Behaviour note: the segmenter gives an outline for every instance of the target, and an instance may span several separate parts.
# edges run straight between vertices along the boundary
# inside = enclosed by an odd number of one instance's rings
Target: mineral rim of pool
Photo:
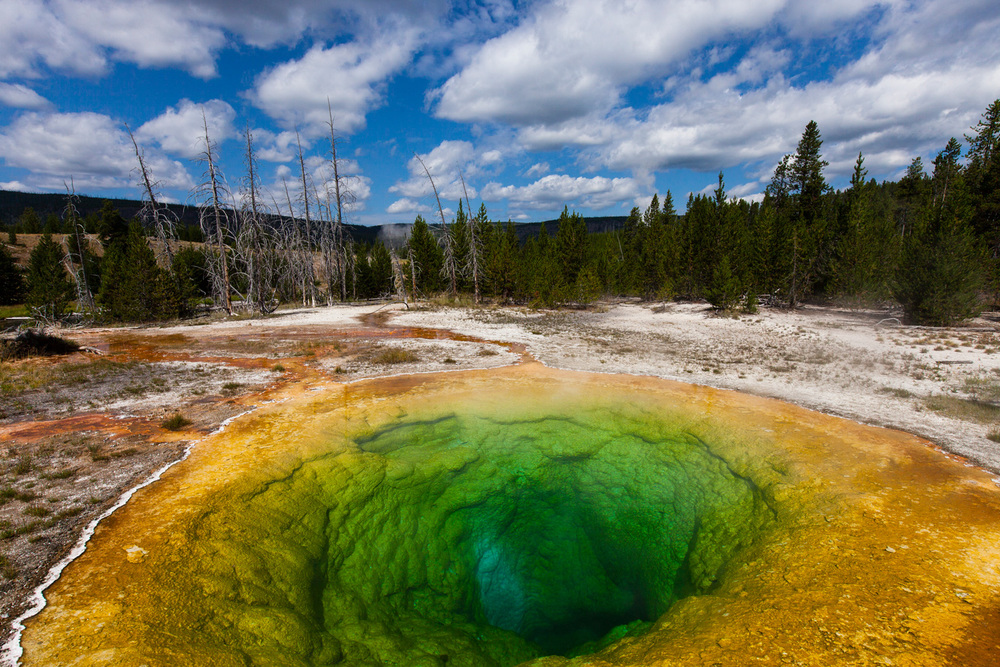
[[[87,549],[46,593],[49,606],[27,623],[22,642],[24,665],[545,665],[1000,665],[1000,491],[990,476],[908,434],[865,426],[764,398],[646,378],[563,372],[528,364],[500,370],[406,377],[288,392],[289,400],[249,415],[209,439],[99,526]]]

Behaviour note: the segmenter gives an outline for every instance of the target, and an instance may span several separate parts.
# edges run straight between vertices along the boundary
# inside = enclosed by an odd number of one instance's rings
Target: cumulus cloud
[[[215,53],[226,44],[225,33],[220,26],[207,23],[195,5],[188,5],[183,12],[169,5],[148,0],[124,3],[114,0],[61,0],[55,4],[59,7],[62,21],[87,39],[108,49],[116,59],[132,62],[145,67],[178,66],[199,77],[208,78],[216,74]]]
[[[99,48],[79,32],[68,26],[50,3],[43,0],[0,0],[0,15],[3,19],[0,23],[0,79],[15,76],[34,77],[40,75],[39,68],[42,65],[56,69],[63,69],[82,74],[99,74],[105,69],[106,60]]]
[[[603,209],[636,199],[639,195],[639,183],[633,178],[573,177],[566,175],[548,175],[526,186],[502,185],[493,181],[482,188],[481,197],[487,201],[497,201],[506,200],[517,207],[533,210],[560,208],[565,204],[597,209]]]
[[[0,190],[20,192],[37,192],[38,188],[33,187],[16,180],[12,181],[0,182]]]
[[[615,0],[557,0],[537,6],[537,10],[517,27],[483,44],[461,71],[450,78],[434,93],[437,115],[460,122],[495,121],[520,125],[555,124],[617,107],[628,87],[671,72],[693,51],[734,33],[757,30],[783,20],[832,28],[830,18],[847,18],[875,4],[874,0],[857,0],[841,4],[839,9],[810,9],[812,4],[771,0],[749,3],[739,0],[712,0],[704,2],[685,0],[635,0],[624,4]],[[789,3],[803,8],[787,14]]]
[[[541,176],[547,174],[551,169],[548,162],[533,163],[533,165],[523,174],[528,177]]]
[[[32,112],[22,115],[0,133],[0,155],[8,166],[26,169],[32,173],[30,183],[39,188],[58,189],[72,179],[78,187],[97,188],[115,188],[133,185],[136,160],[133,147],[122,126],[107,116],[90,112],[46,114]],[[152,173],[163,188],[189,189],[193,184],[191,177],[182,165],[155,151],[147,151],[144,157]]]
[[[994,11],[982,19],[983,3],[956,8],[955,3],[927,2],[913,10],[889,10],[879,28],[885,39],[856,61],[841,68],[831,78],[794,86],[782,72],[770,72],[759,85],[746,90],[738,87],[742,65],[704,81],[691,79],[674,90],[672,101],[641,111],[629,110],[604,120],[603,129],[610,136],[597,151],[600,163],[610,168],[649,171],[681,167],[703,171],[763,160],[772,161],[793,150],[806,122],[816,119],[825,140],[824,151],[833,174],[848,174],[859,150],[865,152],[867,165],[876,173],[891,173],[909,163],[914,154],[925,154],[944,144],[949,136],[961,136],[1000,90],[1000,47],[993,36],[1000,30],[1000,13]],[[563,131],[570,136],[591,136],[593,130],[581,120],[579,129],[571,123]],[[755,64],[745,71],[760,71]]]
[[[402,198],[393,202],[386,208],[386,212],[390,214],[415,213],[429,213],[430,207],[408,198]]]
[[[46,99],[33,90],[21,84],[12,84],[0,82],[0,105],[16,108],[27,109],[43,109],[51,105]]]
[[[466,179],[466,188],[470,197],[477,196],[476,191],[468,182],[468,178],[478,172],[475,148],[471,142],[446,140],[442,142],[430,152],[420,157],[431,176],[442,200],[462,200],[465,194],[460,179],[464,175]],[[408,199],[418,199],[433,195],[433,189],[419,160],[415,157],[408,162],[407,167],[410,175],[408,179],[397,183],[389,188],[390,192],[397,193]]]
[[[411,31],[399,30],[387,33],[379,39],[368,44],[357,41],[328,47],[314,46],[301,58],[278,65],[260,76],[250,96],[256,106],[287,126],[304,125],[308,134],[315,136],[328,131],[329,116],[328,101],[332,106],[336,131],[350,133],[365,127],[365,113],[381,104],[385,80],[409,62],[415,43],[415,34]]]
[[[102,74],[106,69],[109,59],[132,62],[145,67],[178,66],[202,78],[215,75],[215,54],[226,42],[225,29],[187,2],[183,7],[153,0],[125,3],[109,0],[0,0],[0,73],[0,77],[41,75],[41,66],[84,75]]]
[[[167,153],[190,159],[198,158],[205,150],[204,138],[206,122],[210,139],[217,144],[236,135],[232,125],[237,113],[229,104],[221,100],[213,100],[200,104],[184,99],[177,106],[168,108],[164,113],[140,126],[134,134],[139,142],[155,142]]]

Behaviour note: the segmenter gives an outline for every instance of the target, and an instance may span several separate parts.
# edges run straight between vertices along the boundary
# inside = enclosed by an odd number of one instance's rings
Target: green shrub
[[[176,414],[160,423],[164,429],[172,431],[179,431],[190,425],[193,422],[179,413]]]

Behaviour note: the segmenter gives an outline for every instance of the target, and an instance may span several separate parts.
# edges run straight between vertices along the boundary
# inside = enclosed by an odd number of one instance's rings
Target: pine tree
[[[23,303],[25,295],[25,289],[24,278],[21,270],[15,263],[11,254],[4,246],[0,245],[0,305],[11,305]]]
[[[418,215],[412,227],[408,241],[408,249],[412,251],[412,255],[415,265],[416,275],[417,289],[426,295],[443,289],[442,270],[444,262],[444,254],[439,244],[430,231],[429,227],[424,219]]]
[[[915,323],[936,326],[946,326],[976,315],[980,309],[980,290],[982,286],[983,253],[977,242],[970,223],[972,212],[959,159],[962,147],[953,137],[935,159],[931,187],[932,195],[925,216],[927,222],[923,229],[911,235],[898,273],[895,294],[903,306],[909,320]]]
[[[970,145],[967,153],[968,163],[966,173],[972,209],[972,226],[983,237],[989,249],[990,270],[994,293],[1000,292],[1000,98],[990,104],[973,130],[973,134],[965,136]]]
[[[795,195],[791,218],[791,269],[788,280],[788,305],[794,308],[802,296],[809,293],[820,261],[825,237],[823,226],[823,196],[828,188],[823,175],[823,168],[829,164],[821,158],[822,139],[816,121],[809,121],[797,146],[796,153],[790,167],[789,179]]]
[[[848,192],[848,210],[845,233],[839,241],[833,266],[835,288],[838,294],[856,300],[863,301],[872,287],[873,278],[879,258],[873,244],[870,198],[866,182],[867,170],[863,165],[864,161],[863,155],[859,152]]]
[[[378,297],[391,293],[393,275],[391,258],[390,254],[381,240],[377,240],[372,249],[369,262],[371,268],[373,292],[372,296]]]
[[[559,260],[563,281],[568,286],[575,285],[579,273],[583,266],[587,253],[587,232],[586,225],[581,215],[575,212],[570,214],[567,206],[559,217],[559,227],[555,238],[556,253]]]
[[[456,270],[456,278],[458,289],[466,292],[471,285],[468,268],[470,263],[470,222],[464,210],[463,203],[460,199],[458,212],[454,221],[447,231],[451,236],[451,244]]]
[[[115,240],[107,250],[104,258],[102,288],[97,301],[103,308],[104,315],[112,321],[138,322],[177,317],[183,313],[184,305],[179,287],[172,276],[159,266],[140,225],[136,220],[130,223],[127,235]]]
[[[712,278],[705,290],[706,298],[712,306],[721,311],[732,311],[742,298],[742,288],[739,278],[732,270],[729,257],[724,255],[719,262],[713,269]]]
[[[646,299],[652,299],[668,293],[672,290],[667,277],[666,254],[666,244],[667,240],[666,227],[664,223],[664,215],[660,208],[658,198],[655,194],[643,218],[641,249],[639,260],[640,274],[639,287],[641,296]]]
[[[30,255],[27,276],[27,287],[26,304],[42,317],[47,319],[56,320],[61,318],[75,293],[75,288],[68,275],[64,264],[66,256],[62,245],[55,242],[49,233],[45,233]]]

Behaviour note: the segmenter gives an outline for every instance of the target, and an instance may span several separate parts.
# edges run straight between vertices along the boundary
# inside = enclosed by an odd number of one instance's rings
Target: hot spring
[[[23,633],[24,664],[363,665],[667,664],[814,661],[836,661],[872,655],[996,656],[993,635],[983,644],[1000,592],[995,545],[1000,534],[1000,499],[988,476],[961,467],[908,435],[872,429],[764,399],[652,380],[563,373],[530,365],[498,371],[396,379],[301,393],[255,414],[197,446],[192,455],[101,525],[87,550],[48,592],[50,604]]]

